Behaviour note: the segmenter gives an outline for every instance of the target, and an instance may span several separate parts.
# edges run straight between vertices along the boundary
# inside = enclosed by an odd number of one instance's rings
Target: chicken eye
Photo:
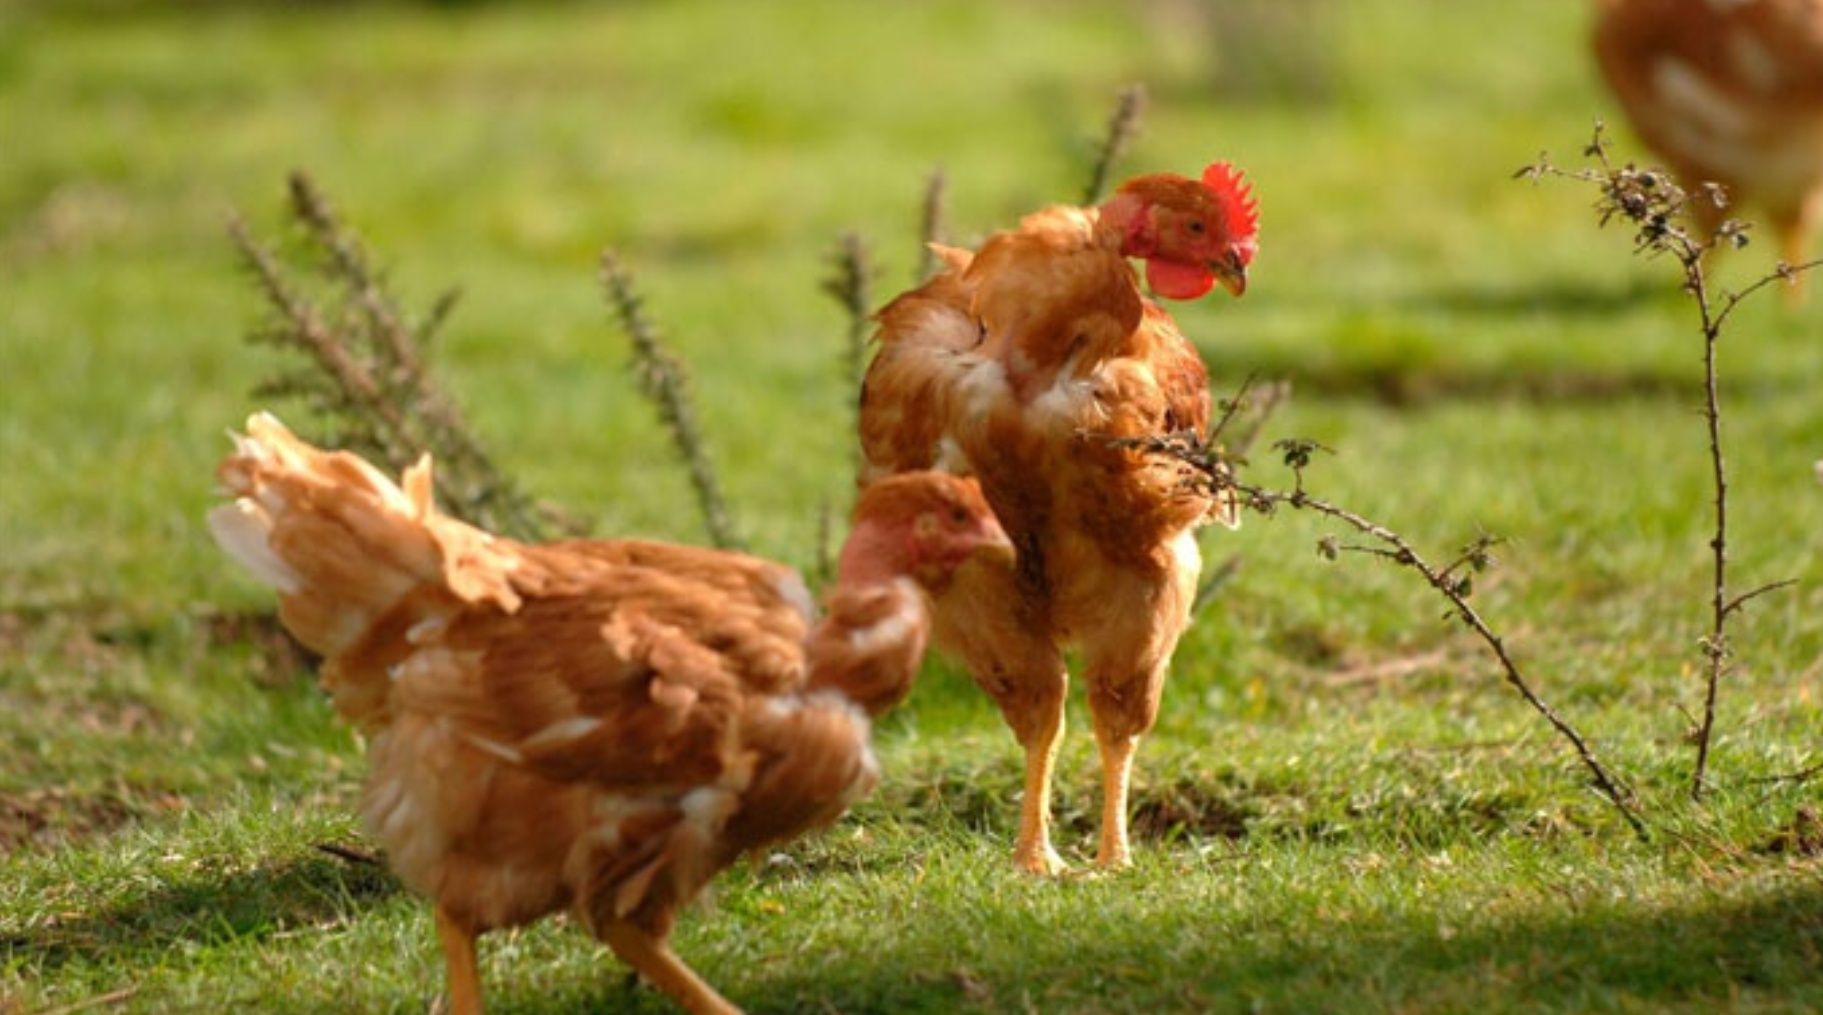
[[[968,521],[968,514],[965,509],[958,507],[954,507],[951,511],[951,518],[952,522],[958,525],[962,525]]]
[[[1205,227],[1202,221],[1198,220],[1191,220],[1188,225],[1188,230],[1193,234],[1200,235],[1205,232]]]

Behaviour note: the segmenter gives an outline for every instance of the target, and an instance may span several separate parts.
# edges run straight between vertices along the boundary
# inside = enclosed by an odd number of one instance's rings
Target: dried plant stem
[[[876,273],[870,252],[864,240],[856,232],[843,233],[831,260],[831,271],[822,284],[823,290],[843,307],[847,323],[844,359],[846,389],[853,409],[853,430],[858,433],[859,395],[867,364],[867,347],[872,328],[872,282]],[[858,475],[864,460],[858,440],[854,447],[854,466]]]
[[[920,225],[920,239],[915,282],[920,285],[936,271],[936,255],[930,246],[943,240],[947,198],[947,176],[940,167],[933,170],[927,179],[922,205]]]
[[[1418,572],[1430,586],[1450,602],[1455,613],[1484,641],[1499,662],[1506,682],[1571,745],[1581,762],[1587,768],[1598,790],[1609,799],[1643,841],[1649,834],[1635,809],[1633,791],[1603,765],[1581,732],[1538,695],[1508,651],[1504,639],[1492,629],[1468,600],[1462,582],[1454,577],[1466,556],[1441,569],[1429,563],[1399,534],[1359,515],[1304,492],[1300,470],[1297,488],[1290,492],[1271,491],[1236,481],[1233,488],[1257,504],[1283,503],[1297,509],[1310,510],[1341,521],[1391,548],[1367,548],[1363,551]]]
[[[52,1008],[42,1010],[38,1015],[69,1015],[124,1003],[138,994],[141,988],[137,985],[115,990],[80,1001]]]
[[[1696,737],[1696,757],[1692,771],[1691,798],[1700,801],[1704,793],[1713,739],[1719,684],[1729,668],[1728,619],[1750,600],[1768,592],[1795,584],[1795,578],[1766,584],[1731,599],[1728,594],[1727,518],[1728,500],[1727,471],[1722,439],[1723,416],[1719,388],[1719,348],[1725,322],[1740,302],[1776,279],[1788,280],[1823,263],[1822,259],[1794,267],[1781,264],[1778,270],[1763,277],[1740,292],[1727,295],[1718,309],[1714,306],[1703,258],[1710,246],[1687,242],[1673,249],[1685,273],[1685,288],[1697,306],[1704,342],[1704,414],[1713,479],[1715,528],[1710,544],[1713,555],[1711,598],[1711,631],[1701,644],[1707,661],[1703,711]]]
[[[1705,395],[1704,412],[1713,474],[1715,531],[1710,544],[1713,553],[1712,628],[1702,647],[1708,664],[1702,719],[1699,727],[1691,790],[1692,799],[1700,800],[1704,791],[1708,758],[1712,741],[1719,684],[1727,665],[1728,648],[1726,626],[1730,612],[1727,606],[1727,474],[1722,442],[1722,417],[1718,386],[1718,349],[1721,323],[1710,315],[1706,279],[1699,259],[1685,264],[1688,283],[1701,314],[1704,339]]]
[[[413,383],[406,378],[422,378],[421,363],[413,338],[390,299],[381,287],[359,243],[343,229],[328,199],[306,174],[294,170],[288,180],[293,215],[318,239],[329,257],[333,271],[345,282],[357,304],[366,315],[406,383]],[[432,317],[441,321],[442,314]]]
[[[1091,169],[1091,174],[1083,193],[1082,205],[1098,204],[1105,195],[1114,169],[1137,134],[1146,101],[1146,92],[1143,85],[1135,83],[1124,87],[1118,96]]]
[[[382,397],[378,384],[364,367],[355,361],[324,322],[319,312],[305,297],[290,286],[272,253],[254,240],[241,219],[231,219],[228,229],[231,240],[254,276],[267,301],[279,314],[301,347],[310,354],[320,369],[331,378],[346,395],[356,400],[383,425],[395,433],[403,433],[404,424],[396,408]]]
[[[1808,781],[1823,771],[1823,763],[1818,763],[1793,772],[1780,774],[1752,779],[1751,782],[1759,784],[1783,783],[1788,782],[1801,784]]]
[[[710,540],[719,548],[744,549],[723,495],[701,431],[685,367],[661,342],[657,329],[647,316],[631,275],[612,249],[603,250],[600,263],[601,281],[621,327],[633,346],[633,373],[639,390],[656,406],[661,423],[671,435],[676,452],[685,463]]]
[[[1713,743],[1719,687],[1731,664],[1727,628],[1729,618],[1750,600],[1795,583],[1789,580],[1773,582],[1732,598],[1728,595],[1728,476],[1723,443],[1723,415],[1719,389],[1719,349],[1726,322],[1742,302],[1775,281],[1790,281],[1823,264],[1823,258],[1795,266],[1783,263],[1742,290],[1717,298],[1709,285],[1707,255],[1724,246],[1744,247],[1748,242],[1747,226],[1735,220],[1724,221],[1711,236],[1696,236],[1678,221],[1693,201],[1710,201],[1720,208],[1727,200],[1720,186],[1705,184],[1695,196],[1679,187],[1664,170],[1614,166],[1610,159],[1603,125],[1597,121],[1593,137],[1582,152],[1594,165],[1583,170],[1566,170],[1553,165],[1546,155],[1517,174],[1526,178],[1559,177],[1596,185],[1602,195],[1595,209],[1602,225],[1618,217],[1636,225],[1635,253],[1672,256],[1681,269],[1683,290],[1695,305],[1704,346],[1704,417],[1712,477],[1715,526],[1709,544],[1712,555],[1709,632],[1700,642],[1706,661],[1702,712],[1694,734],[1696,753],[1690,785],[1691,798],[1702,800]]]
[[[1400,534],[1361,515],[1309,494],[1305,489],[1303,471],[1313,451],[1326,449],[1310,440],[1280,441],[1277,446],[1286,451],[1286,463],[1294,469],[1295,485],[1292,491],[1273,490],[1240,481],[1234,470],[1234,461],[1193,435],[1180,434],[1161,437],[1113,439],[1116,445],[1167,455],[1191,466],[1206,489],[1217,496],[1227,493],[1239,496],[1247,507],[1267,515],[1281,505],[1319,513],[1343,523],[1378,542],[1380,546],[1342,547],[1329,538],[1318,544],[1325,556],[1332,557],[1341,550],[1366,553],[1414,571],[1451,604],[1452,612],[1482,639],[1500,664],[1504,680],[1568,742],[1590,775],[1597,790],[1612,804],[1642,841],[1650,836],[1638,812],[1633,791],[1600,760],[1586,738],[1535,691],[1497,633],[1469,602],[1470,580],[1460,572],[1466,567],[1479,569],[1487,564],[1486,550],[1495,541],[1485,536],[1470,545],[1455,559],[1441,568],[1429,562]]]
[[[454,289],[439,298],[421,323],[408,322],[370,261],[358,236],[341,221],[330,202],[307,175],[295,171],[289,179],[290,211],[322,258],[320,272],[341,289],[340,306],[325,315],[287,275],[277,256],[254,239],[240,220],[231,221],[229,235],[272,310],[273,320],[251,338],[304,353],[314,369],[285,373],[257,388],[260,397],[302,397],[332,422],[331,440],[378,459],[397,471],[428,450],[438,459],[437,490],[450,511],[481,526],[520,538],[541,538],[547,518],[491,460],[456,407],[429,371],[423,350],[456,302]]]
[[[1643,841],[1650,837],[1635,808],[1633,791],[1605,767],[1580,731],[1537,694],[1509,653],[1505,643],[1467,600],[1460,581],[1452,578],[1460,562],[1441,569],[1430,564],[1397,533],[1356,514],[1307,494],[1299,483],[1299,488],[1287,494],[1236,483],[1236,490],[1251,498],[1267,497],[1297,509],[1307,509],[1332,517],[1386,544],[1391,550],[1375,549],[1369,552],[1419,573],[1429,585],[1450,602],[1457,615],[1485,642],[1500,664],[1505,681],[1568,742],[1590,774],[1597,789],[1609,800]]]
[[[1290,395],[1292,385],[1286,380],[1273,381],[1255,389],[1255,376],[1245,378],[1236,396],[1221,403],[1222,413],[1211,427],[1204,441],[1209,446],[1221,446],[1225,455],[1232,461],[1245,461],[1268,421]],[[1214,602],[1220,590],[1238,575],[1243,565],[1242,554],[1232,554],[1201,579],[1192,601],[1191,616],[1198,616]],[[1241,429],[1232,442],[1224,440],[1228,427],[1241,421]]]

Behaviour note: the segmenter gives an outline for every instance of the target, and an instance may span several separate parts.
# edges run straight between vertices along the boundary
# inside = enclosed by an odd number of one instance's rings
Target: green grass
[[[338,5],[307,16],[278,5],[0,7],[0,1012],[55,1007],[130,988],[124,1010],[422,1011],[441,981],[427,910],[382,873],[321,855],[314,843],[354,840],[361,749],[303,677],[237,616],[269,602],[223,560],[200,528],[214,462],[274,358],[238,341],[260,310],[222,235],[233,209],[274,233],[286,170],[311,169],[422,304],[451,282],[465,287],[438,365],[499,457],[538,494],[588,513],[603,531],[699,541],[686,485],[632,384],[592,272],[601,245],[623,251],[696,379],[726,486],[758,550],[803,565],[813,560],[818,505],[844,496],[849,459],[839,310],[815,289],[837,231],[861,228],[884,259],[883,295],[909,278],[921,179],[937,163],[951,174],[953,235],[967,239],[1080,189],[1092,140],[1120,83],[1144,80],[1154,101],[1129,168],[1188,170],[1218,155],[1247,167],[1264,203],[1264,245],[1249,296],[1181,308],[1223,391],[1256,369],[1299,385],[1272,428],[1340,448],[1312,473],[1316,490],[1403,531],[1440,556],[1486,529],[1511,539],[1476,598],[1540,686],[1639,787],[1657,834],[1639,845],[1587,785],[1572,759],[1412,576],[1363,560],[1319,561],[1316,520],[1285,514],[1209,540],[1246,566],[1181,646],[1159,726],[1139,760],[1139,866],[1120,876],[1040,885],[1007,863],[1019,776],[1012,739],[966,677],[938,662],[881,732],[883,790],[832,831],[730,875],[678,931],[680,951],[736,1001],[759,1011],[1813,1010],[1823,1004],[1823,893],[1816,859],[1769,847],[1816,785],[1754,781],[1808,765],[1823,735],[1823,587],[1811,462],[1823,451],[1818,308],[1746,307],[1724,347],[1737,583],[1800,578],[1741,617],[1707,805],[1688,805],[1684,710],[1698,705],[1710,502],[1696,391],[1701,351],[1667,266],[1629,260],[1623,234],[1595,231],[1584,192],[1508,179],[1543,146],[1569,156],[1608,107],[1584,52],[1584,5],[1382,0],[1317,6],[1322,42],[1246,39],[1220,69],[1211,32],[1250,29],[1177,3],[685,3]],[[484,945],[489,997],[502,1012],[665,1009],[576,928],[552,923]],[[1076,711],[1058,779],[1062,849],[1079,862],[1093,846],[1095,761]],[[1271,86],[1301,59],[1324,61],[1292,99]],[[1758,245],[1721,266],[1736,285],[1768,266]]]

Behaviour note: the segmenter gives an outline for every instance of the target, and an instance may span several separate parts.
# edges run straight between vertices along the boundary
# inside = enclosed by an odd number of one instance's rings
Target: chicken
[[[1244,179],[1226,163],[1216,163],[1198,180],[1163,174],[1132,179],[1099,208],[1054,207],[1024,218],[1018,229],[993,235],[975,252],[938,248],[949,268],[880,311],[879,349],[864,382],[860,423],[865,482],[932,467],[978,477],[987,500],[1017,547],[1017,561],[971,561],[935,602],[934,642],[961,660],[996,703],[1025,752],[1027,776],[1014,862],[1034,874],[1059,874],[1064,865],[1050,843],[1050,779],[1062,732],[1068,676],[1063,651],[1078,646],[1103,769],[1103,811],[1097,863],[1108,868],[1130,863],[1126,804],[1133,753],[1156,719],[1168,661],[1187,622],[1201,564],[1193,529],[1211,520],[1236,524],[1235,505],[1188,481],[1181,465],[1113,441],[1207,429],[1210,409],[1205,366],[1166,312],[1143,296],[1128,258],[1143,258],[1152,292],[1177,300],[1200,298],[1218,282],[1239,297],[1257,246],[1257,206]]]
[[[925,601],[971,554],[1012,556],[1012,548],[973,483],[934,473],[910,474],[871,488],[859,501],[825,616],[818,622],[803,582],[788,568],[740,554],[641,541],[571,541],[531,546],[491,536],[435,510],[429,457],[405,473],[402,489],[353,454],[320,452],[267,415],[256,415],[218,472],[232,500],[211,510],[209,524],[222,547],[281,594],[281,621],[299,640],[325,657],[323,680],[339,713],[368,735],[370,763],[361,816],[405,884],[434,901],[455,1014],[482,1008],[474,955],[477,935],[567,909],[627,963],[692,1012],[735,1010],[670,952],[666,940],[679,910],[739,854],[831,822],[875,783],[868,719],[903,698],[922,658],[930,624]]]
[[[1823,214],[1823,0],[1600,0],[1593,45],[1600,69],[1644,142],[1658,153],[1689,189],[1708,181],[1723,185],[1732,201],[1758,203],[1779,233],[1781,257],[1790,265],[1804,261],[1810,232]],[[1711,236],[1728,211],[1701,200],[1693,202],[1698,226]]]

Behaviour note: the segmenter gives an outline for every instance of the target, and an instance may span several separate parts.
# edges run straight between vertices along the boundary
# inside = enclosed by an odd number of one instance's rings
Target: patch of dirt
[[[222,612],[211,611],[198,616],[198,627],[204,647],[215,648],[237,645],[251,645],[256,660],[252,678],[261,685],[272,687],[284,686],[313,677],[318,658],[293,638],[283,627],[274,613],[262,611]]]
[[[12,656],[22,652],[24,647],[26,626],[23,618],[15,611],[0,611],[0,657]]]
[[[1781,829],[1765,842],[1756,847],[1755,851],[1763,854],[1813,857],[1823,853],[1823,824],[1814,808],[1808,805],[1799,805],[1789,826]]]
[[[1280,656],[1313,668],[1330,669],[1341,663],[1349,643],[1342,634],[1316,623],[1300,620],[1275,628],[1269,635],[1271,647]]]
[[[24,214],[0,236],[0,255],[26,260],[61,254],[79,253],[133,226],[135,210],[123,191],[94,181],[79,180],[60,185],[43,196],[37,206]]]
[[[1232,795],[1220,787],[1186,780],[1180,780],[1169,785],[1135,789],[1130,824],[1131,834],[1139,839],[1156,840],[1184,836],[1238,840],[1247,837],[1249,821],[1257,811],[1241,798]]]
[[[140,816],[142,809],[122,796],[110,793],[94,794],[73,794],[58,787],[0,794],[0,853],[10,853],[25,847],[52,847],[74,841],[108,834]],[[165,794],[154,801],[154,806],[165,809],[181,806],[181,799]]]
[[[100,633],[108,627],[108,617],[84,612],[0,610],[0,658],[22,659],[31,656],[48,657],[66,665],[88,671],[110,668],[119,662],[123,652]]]

